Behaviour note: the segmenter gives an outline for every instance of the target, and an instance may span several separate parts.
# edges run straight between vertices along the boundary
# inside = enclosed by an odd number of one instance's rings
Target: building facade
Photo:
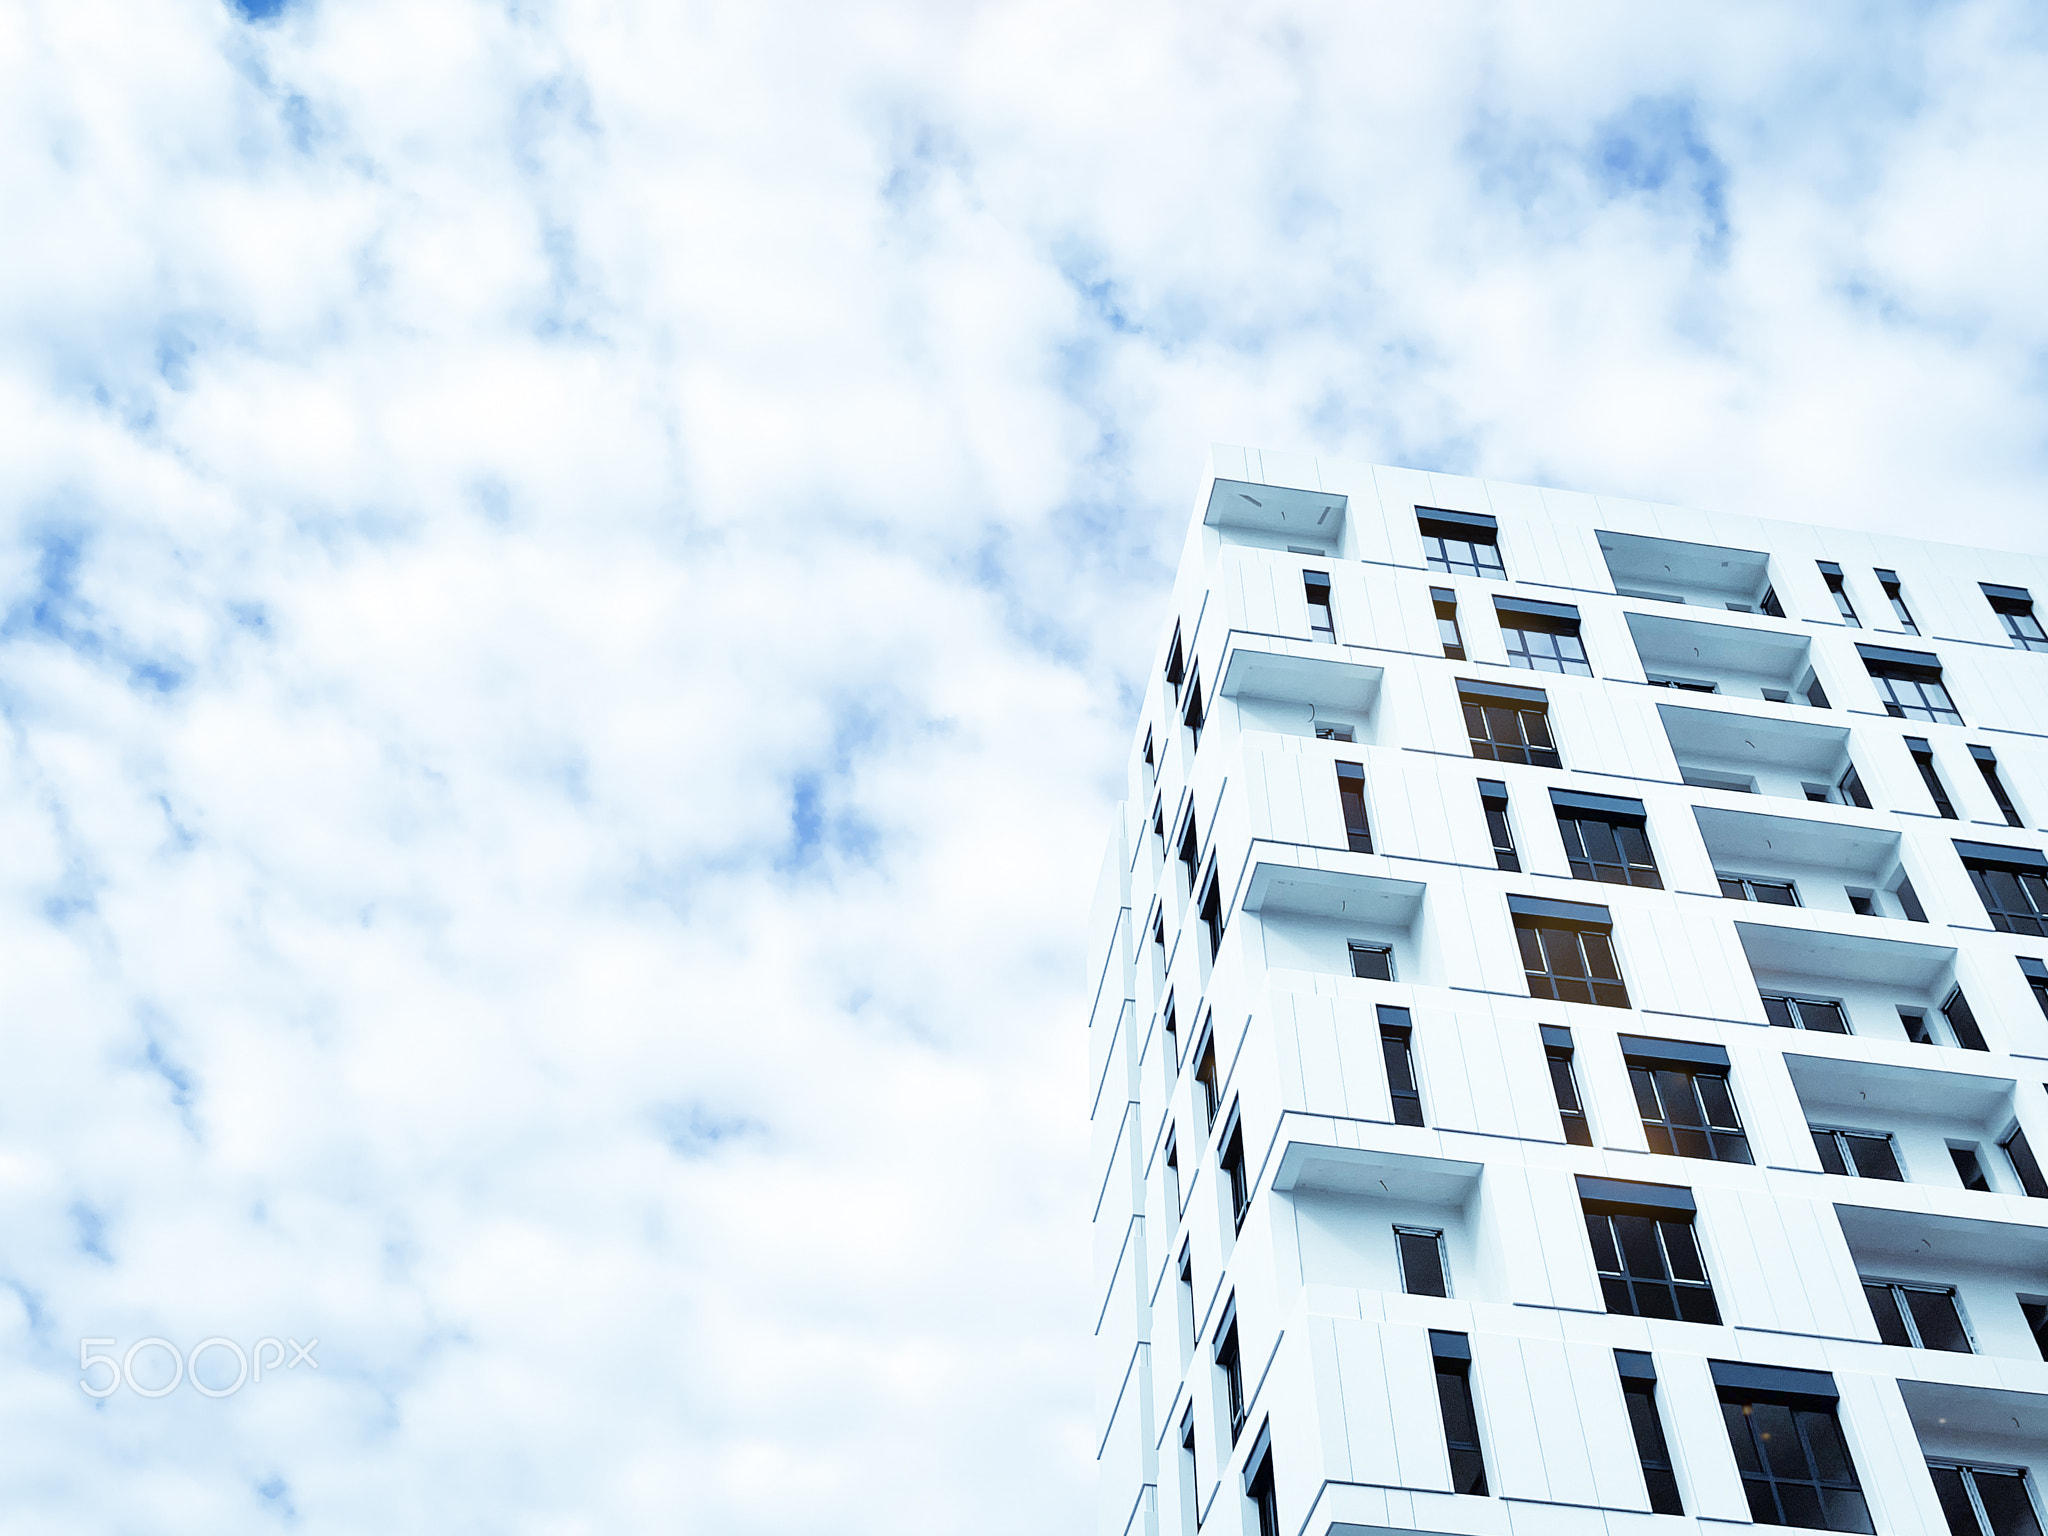
[[[1154,664],[1091,925],[1100,1536],[1671,1533],[1763,1525],[1954,1536],[2040,1536],[2048,1461],[2048,644],[2048,560],[1365,465],[1220,449],[1202,485]]]

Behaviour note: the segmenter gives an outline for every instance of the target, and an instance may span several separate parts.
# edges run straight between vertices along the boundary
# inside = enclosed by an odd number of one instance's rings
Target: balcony
[[[1338,552],[1348,503],[1346,495],[1218,479],[1214,483],[1203,523],[1220,531],[1226,543],[1330,557]]]
[[[1954,948],[1832,932],[1808,927],[1737,922],[1736,930],[1770,1022],[1822,1033],[1850,1033],[1885,1040],[1948,1044],[1953,1037],[1941,1011],[1956,992]],[[1772,1001],[1791,999],[1790,1008]]]
[[[1224,662],[1219,694],[1237,703],[1241,729],[1369,744],[1374,740],[1377,704],[1384,672],[1380,667],[1339,659],[1328,645],[1238,634],[1233,634]]]
[[[1266,966],[1349,978],[1358,974],[1355,951],[1385,950],[1393,982],[1423,981],[1423,962],[1417,933],[1425,888],[1421,882],[1262,860],[1253,866],[1241,906],[1260,922]]]
[[[1980,1166],[2004,1175],[1991,1151],[2013,1122],[2015,1082],[2009,1078],[1874,1061],[1787,1053],[1784,1060],[1807,1123],[1820,1134],[1888,1138],[1892,1162],[1905,1182],[1953,1190],[1961,1188],[1961,1177],[1952,1151],[1958,1146],[1977,1150]],[[1885,1165],[1881,1153],[1874,1159],[1878,1172],[1857,1165],[1855,1146],[1841,1160],[1846,1171],[1883,1179]],[[2009,1181],[2008,1192],[2018,1193],[2017,1181]],[[1816,1156],[1828,1161],[1817,1141]]]
[[[2019,1303],[2019,1294],[2037,1292],[2048,1269],[2048,1228],[2008,1221],[1963,1219],[1953,1216],[1837,1203],[1835,1209],[1859,1276],[1934,1288],[1953,1288],[1956,1308],[1971,1348],[1944,1352],[1986,1355],[2040,1364],[2041,1355]],[[2048,1428],[2048,1398],[2038,1399],[2043,1426]],[[1900,1377],[1916,1374],[1901,1367]],[[2009,1416],[2004,1431],[2013,1433]]]
[[[1692,786],[1800,800],[1862,805],[1869,804],[1849,758],[1847,727],[1662,705],[1658,711],[1683,781]]]
[[[1746,899],[1792,905],[1814,910],[1903,918],[1908,915],[1898,895],[1900,834],[1808,817],[1781,816],[1696,807],[1693,813],[1726,897],[1742,891]]]
[[[1622,595],[1673,603],[1745,612],[1770,612],[1768,556],[1761,552],[1602,531],[1597,534],[1615,589]]]
[[[1827,706],[1810,661],[1810,643],[1804,635],[1787,634],[1764,628],[1743,628],[1629,611],[1625,616],[1648,682],[1666,687],[1783,703]]]

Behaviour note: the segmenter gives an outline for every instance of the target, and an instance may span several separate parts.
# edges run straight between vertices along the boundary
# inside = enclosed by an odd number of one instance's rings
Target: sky
[[[1086,1529],[1094,1454],[1083,924],[1171,574],[1213,440],[2042,551],[2048,482],[2048,14],[2016,4],[1122,4],[579,0],[20,0],[0,11],[0,956],[0,1487],[8,1532],[956,1533]],[[159,1340],[202,1361],[177,1387]],[[267,1371],[231,1391],[237,1348]]]

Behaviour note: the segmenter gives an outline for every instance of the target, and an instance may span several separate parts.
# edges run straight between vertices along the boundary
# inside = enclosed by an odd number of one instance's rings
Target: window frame
[[[1212,1358],[1214,1369],[1222,1375],[1225,1392],[1226,1421],[1230,1427],[1230,1445],[1234,1448],[1248,1419],[1249,1402],[1246,1394],[1241,1343],[1234,1294],[1226,1303],[1223,1315],[1212,1338]]]
[[[1906,633],[1918,636],[1920,631],[1902,595],[1902,584],[1896,571],[1874,567],[1873,573],[1892,608],[1895,616]]]
[[[1657,1380],[1653,1360],[1649,1352],[1614,1349],[1615,1364],[1652,1514],[1682,1516],[1686,1512],[1656,1393]],[[1639,1415],[1632,1399],[1640,1399],[1643,1409]]]
[[[1394,1223],[1392,1229],[1396,1239],[1397,1268],[1401,1279],[1403,1294],[1450,1298],[1454,1295],[1449,1268],[1447,1247],[1443,1230],[1426,1228]],[[1438,1290],[1416,1289],[1410,1280],[1408,1246],[1402,1239],[1421,1239],[1433,1244],[1436,1258],[1436,1279],[1442,1288]]]
[[[1979,583],[1980,588],[2000,622],[2001,628],[2013,648],[2036,652],[2048,652],[2048,633],[2035,613],[2033,600],[2028,589],[2002,586],[1990,583]]]
[[[1746,1129],[1742,1126],[1727,1064],[1686,1063],[1666,1058],[1625,1053],[1624,1059],[1650,1153],[1754,1166],[1754,1159]],[[1714,1124],[1717,1107],[1709,1102],[1711,1095],[1699,1085],[1702,1078],[1718,1082],[1727,1106],[1729,1125]],[[1698,1118],[1694,1123],[1672,1119],[1673,1108],[1692,1111]],[[1696,1135],[1705,1144],[1706,1151],[1683,1151],[1689,1136]],[[1689,1099],[1675,1106],[1668,1100],[1671,1093],[1684,1093]],[[1673,1078],[1684,1078],[1682,1086],[1666,1081]],[[1724,1155],[1724,1146],[1741,1155]],[[1649,1103],[1644,1103],[1647,1086]]]
[[[1366,791],[1366,778],[1363,763],[1339,760],[1334,763],[1340,807],[1345,829],[1347,852],[1372,854],[1374,850]]]
[[[1468,1335],[1433,1328],[1430,1332],[1431,1352],[1446,1450],[1451,1469],[1453,1494],[1482,1497],[1489,1496],[1483,1431],[1471,1382],[1472,1362]],[[1470,1438],[1466,1438],[1455,1418],[1470,1426]]]
[[[1721,896],[1726,899],[1744,900],[1754,904],[1800,908],[1804,905],[1799,896],[1796,880],[1765,880],[1747,875],[1727,874],[1718,869],[1715,873]],[[1790,897],[1790,901],[1780,902],[1767,900],[1754,894],[1758,888],[1781,889]],[[1730,883],[1740,887],[1739,893],[1731,893],[1726,888]]]
[[[1486,822],[1496,861],[1496,868],[1508,872],[1521,872],[1519,853],[1514,840],[1507,787],[1504,781],[1477,780],[1483,817]]]
[[[1717,1384],[1717,1395],[1752,1519],[1759,1524],[1783,1525],[1787,1507],[1779,1485],[1806,1487],[1811,1492],[1814,1506],[1828,1523],[1817,1528],[1802,1520],[1802,1528],[1870,1532],[1874,1530],[1868,1506],[1840,1420],[1838,1396],[1818,1397],[1798,1393],[1729,1387]],[[1768,1440],[1756,1426],[1756,1408],[1775,1407],[1788,1415],[1808,1477],[1780,1476],[1773,1468]],[[1848,1477],[1827,1479],[1819,1474],[1827,1457],[1816,1453],[1809,1415],[1825,1418]],[[1836,1504],[1849,1505],[1848,1494],[1861,1523],[1835,1524],[1826,1493],[1837,1494]]]
[[[1611,885],[1660,890],[1664,887],[1649,836],[1647,810],[1640,801],[1553,789],[1549,795],[1573,879]],[[1596,847],[1600,834],[1588,832],[1588,825],[1604,830],[1605,842]]]
[[[1864,1130],[1838,1126],[1809,1124],[1808,1129],[1815,1142],[1823,1173],[1886,1182],[1909,1182],[1894,1133]],[[1861,1162],[1848,1142],[1852,1139],[1881,1142],[1886,1148],[1894,1170],[1894,1177],[1864,1172]],[[1841,1169],[1829,1168],[1827,1153],[1820,1151],[1821,1137],[1831,1137],[1835,1159],[1842,1164]]]
[[[1414,509],[1426,567],[1439,574],[1471,576],[1480,579],[1507,580],[1504,563],[1499,546],[1497,521],[1490,516],[1417,505]],[[1458,558],[1453,546],[1462,546],[1464,558]],[[1491,561],[1481,558],[1483,552],[1491,553]]]
[[[1438,637],[1445,659],[1466,661],[1467,653],[1458,616],[1457,596],[1454,589],[1431,587],[1430,592],[1438,629]]]
[[[1831,594],[1839,617],[1847,627],[1862,628],[1861,622],[1845,589],[1845,579],[1843,571],[1839,564],[1827,561],[1816,561],[1824,581]]]
[[[1595,676],[1583,639],[1581,618],[1575,606],[1496,597],[1493,603],[1509,666],[1522,670],[1556,675]]]
[[[1955,846],[1994,931],[2028,937],[2048,937],[2048,859],[2035,850],[1956,841]],[[2025,905],[2025,910],[2007,904],[2000,883],[2007,882]]]
[[[1849,1035],[1856,1034],[1850,1016],[1843,1000],[1788,994],[1760,994],[1770,1027],[1789,1027],[1810,1032]],[[1815,1027],[1805,1022],[1804,1008],[1831,1008],[1842,1027],[1838,1030]],[[1782,1024],[1773,1016],[1772,1003],[1784,1004],[1786,1013],[1791,1022]]]
[[[1592,1264],[1606,1309],[1610,1314],[1721,1326],[1724,1321],[1696,1221],[1697,1213],[1689,1190],[1667,1186],[1646,1186],[1579,1175],[1577,1182]],[[1653,1241],[1661,1274],[1637,1273],[1630,1265],[1645,1256],[1640,1246],[1646,1236]],[[1661,1297],[1666,1310],[1643,1310],[1642,1299]],[[1622,1221],[1650,1223],[1648,1229],[1619,1227]],[[1698,1279],[1680,1276],[1684,1270],[1697,1271]]]
[[[1458,696],[1467,731],[1468,744],[1474,759],[1555,768],[1563,766],[1555,735],[1550,726],[1547,695],[1540,691],[1459,679]],[[1516,734],[1513,740],[1493,735],[1495,725],[1505,725],[1511,720]],[[1531,734],[1530,721],[1536,722],[1537,729]]]
[[[2008,826],[2017,829],[2025,829],[2025,820],[2013,800],[2002,778],[1994,750],[1986,745],[1970,744],[1969,751],[1989,792]]]
[[[1975,1461],[1963,1461],[1948,1457],[1929,1457],[1926,1462],[1945,1521],[1953,1522],[1948,1500],[1942,1496],[1941,1482],[1935,1475],[1939,1470],[1957,1473],[1957,1485],[1964,1495],[1981,1536],[1997,1536],[1996,1528],[1977,1483],[1978,1474],[2014,1478],[2038,1528],[2048,1530],[2048,1509],[2028,1467]]]
[[[1332,585],[1329,573],[1304,569],[1302,573],[1305,605],[1308,611],[1310,638],[1312,642],[1336,645]],[[1321,609],[1322,623],[1317,623],[1317,608]],[[1319,599],[1316,594],[1319,589],[1322,594]]]
[[[1410,1014],[1406,1008],[1382,1004],[1375,1009],[1382,1049],[1382,1064],[1387,1076],[1392,1123],[1416,1127],[1427,1126],[1413,1044],[1413,1028]],[[1400,1080],[1404,1075],[1406,1080],[1404,1087]]]
[[[1394,947],[1390,944],[1380,944],[1358,940],[1346,940],[1352,978],[1373,981],[1393,982],[1398,980]],[[1386,974],[1382,976],[1367,974],[1359,969],[1360,956],[1384,956]]]
[[[1542,1025],[1539,1030],[1566,1145],[1590,1146],[1595,1144],[1584,1097],[1577,1084],[1574,1063],[1575,1049],[1569,1029],[1561,1026]]]
[[[1897,1320],[1899,1331],[1908,1342],[1892,1347],[1908,1347],[1930,1352],[1975,1355],[1981,1353],[1955,1286],[1925,1281],[1900,1281],[1881,1276],[1859,1275],[1859,1281],[1880,1333],[1880,1342],[1889,1345],[1893,1342],[1885,1338],[1885,1320],[1878,1317],[1872,1291],[1885,1291],[1891,1310],[1886,1316]],[[1919,1318],[1905,1298],[1909,1293],[1947,1298],[1957,1330],[1965,1347],[1957,1350],[1925,1343]]]
[[[1625,976],[1620,972],[1618,952],[1612,940],[1612,922],[1605,908],[1592,907],[1585,910],[1602,913],[1603,921],[1537,913],[1527,908],[1576,906],[1580,904],[1510,898],[1510,910],[1527,987],[1532,998],[1624,1008],[1632,1006]],[[1554,971],[1551,935],[1559,935],[1557,947],[1564,947],[1567,935],[1577,954],[1579,969],[1576,973]],[[1593,964],[1596,952],[1604,956],[1607,974],[1598,973]],[[1542,964],[1540,969],[1530,963],[1531,947]]]

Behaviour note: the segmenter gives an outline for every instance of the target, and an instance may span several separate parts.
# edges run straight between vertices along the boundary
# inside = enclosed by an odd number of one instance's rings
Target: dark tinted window
[[[1805,1400],[1776,1401],[1724,1391],[1722,1395],[1723,1414],[1753,1520],[1757,1523],[1869,1534],[1874,1529],[1832,1405]]]
[[[1607,1311],[1628,1315],[1718,1324],[1721,1318],[1689,1221],[1634,1213],[1586,1211],[1586,1222]]]
[[[1624,1008],[1630,1006],[1625,986],[1621,980],[1609,935],[1603,931],[1552,924],[1518,914],[1515,919],[1516,933],[1531,996],[1562,1001],[1585,1002]]]

